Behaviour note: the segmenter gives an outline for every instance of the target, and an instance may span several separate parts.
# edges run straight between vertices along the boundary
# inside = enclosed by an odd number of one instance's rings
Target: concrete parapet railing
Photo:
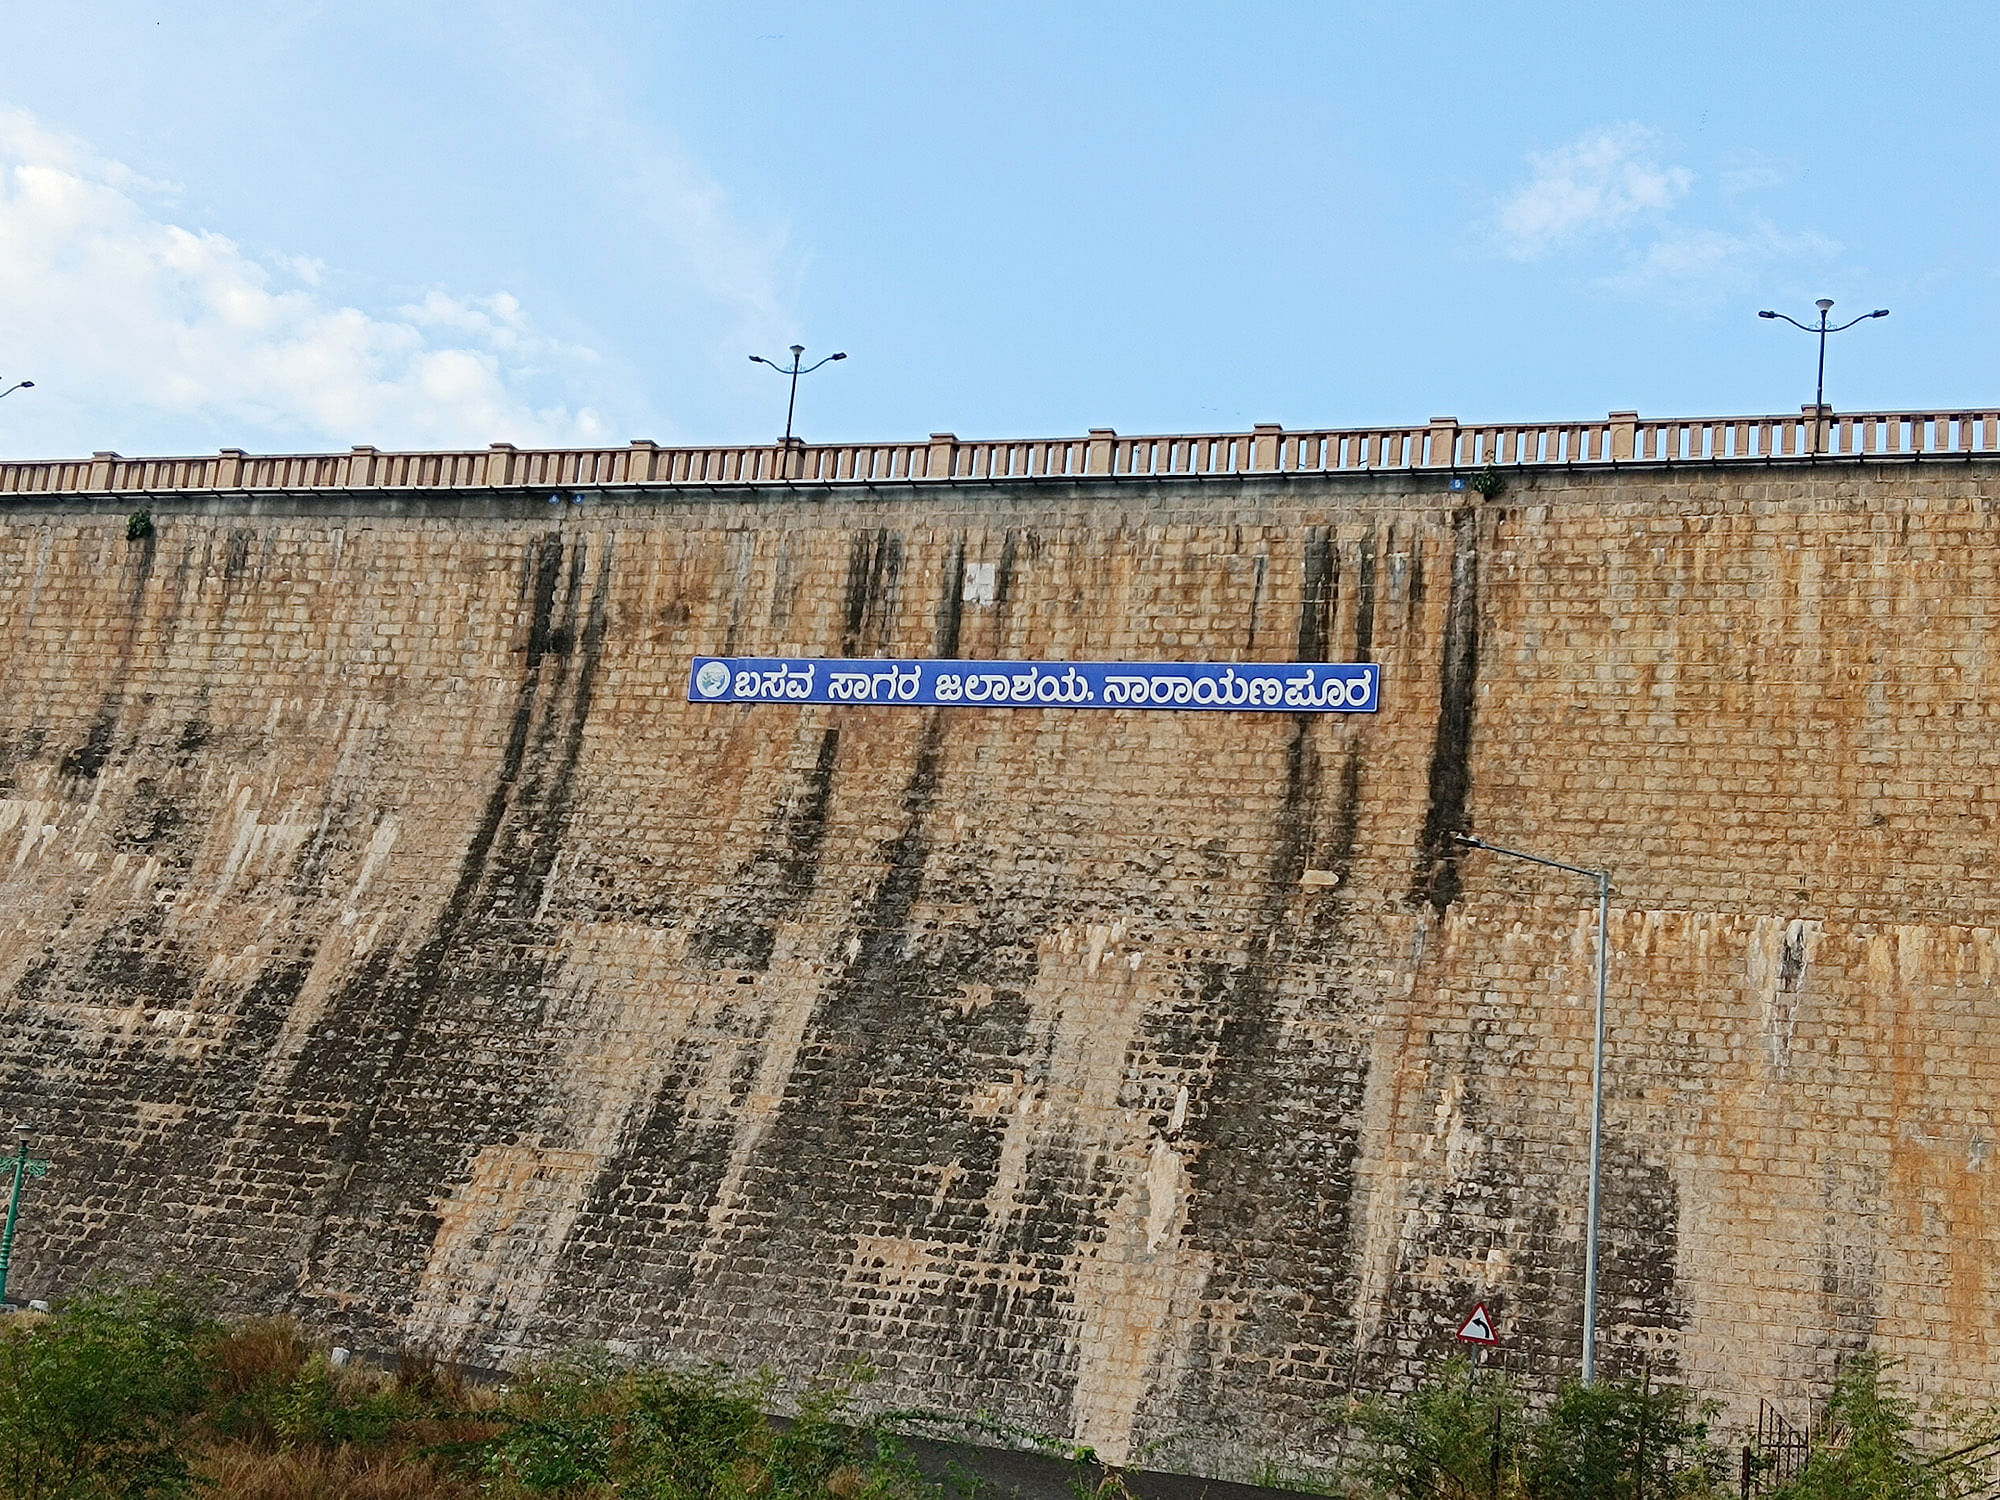
[[[664,447],[644,440],[616,448],[533,450],[498,443],[485,450],[392,452],[359,446],[344,454],[253,455],[237,449],[193,457],[131,458],[104,451],[84,459],[0,463],[0,494],[389,489],[562,489],[634,484],[703,485],[981,481],[1103,476],[1217,476],[1272,473],[1342,473],[1588,464],[1672,464],[1929,456],[2000,456],[2000,411],[1840,413],[1807,406],[1797,415],[1653,419],[1622,411],[1591,422],[1463,424],[1445,417],[1417,426],[1289,431],[1269,424],[1244,433],[1123,436],[1104,428],[1073,438],[965,441],[941,432],[922,442],[771,446]]]

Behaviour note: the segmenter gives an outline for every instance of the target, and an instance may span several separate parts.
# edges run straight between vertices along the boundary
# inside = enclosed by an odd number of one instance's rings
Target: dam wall
[[[1342,1400],[1419,1377],[1484,1299],[1502,1338],[1491,1360],[1548,1391],[1579,1361],[1596,927],[1590,882],[1455,845],[1456,831],[1612,873],[1599,1367],[1694,1380],[1739,1419],[1765,1397],[1800,1420],[1853,1351],[1880,1349],[1926,1400],[2000,1387],[2000,460],[1880,456],[1680,465],[1526,465],[1494,496],[1424,471],[612,484],[571,490],[193,487],[10,492],[0,504],[0,1107],[56,1166],[28,1189],[11,1290],[44,1298],[103,1274],[185,1273],[239,1308],[292,1312],[363,1350],[425,1340],[494,1366],[588,1340],[641,1356],[770,1367],[789,1383],[870,1361],[870,1403],[981,1410],[1127,1458],[1217,1474],[1326,1458]],[[1318,714],[690,703],[689,661],[700,655],[1379,663],[1378,713]]]

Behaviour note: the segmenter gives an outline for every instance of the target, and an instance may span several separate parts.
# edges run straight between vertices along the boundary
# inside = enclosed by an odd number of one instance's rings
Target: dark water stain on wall
[[[1377,534],[1372,527],[1359,545],[1356,590],[1357,599],[1355,627],[1355,662],[1366,663],[1373,661],[1377,589]]]
[[[129,575],[125,603],[113,641],[108,682],[98,711],[83,740],[64,755],[58,765],[61,777],[93,782],[112,758],[117,731],[134,665],[140,625],[145,609],[146,593],[156,559],[157,537],[152,533],[130,544],[124,567]]]
[[[1010,606],[1016,597],[1022,537],[1020,533],[1010,530],[1003,536],[1001,554],[996,566],[995,581],[995,608],[1002,610]],[[1029,541],[1032,547],[1033,537],[1030,533]]]
[[[922,1390],[921,1370],[899,1377],[902,1362],[949,1360],[958,1378],[994,1404],[1042,1401],[1029,1415],[1051,1419],[1067,1405],[1068,1354],[1048,1336],[1061,1290],[1057,1272],[1075,1244],[1088,1196],[1054,1169],[1004,1233],[986,1204],[998,1171],[1006,1120],[981,1117],[969,1105],[974,1092],[1039,1066],[1026,1043],[1026,993],[1037,972],[1042,900],[995,886],[983,850],[936,850],[929,824],[939,795],[945,715],[934,710],[925,718],[903,798],[903,827],[881,850],[882,875],[856,913],[839,970],[815,1004],[777,1115],[756,1146],[703,1278],[680,1305],[645,1320],[670,1332],[677,1347],[750,1365],[769,1359],[792,1376],[810,1364],[837,1365],[845,1348],[869,1348],[889,1392]],[[939,1281],[921,1300],[898,1294],[899,1269],[871,1261],[867,1245],[879,1240],[960,1248],[925,1274]],[[1015,1257],[1031,1290],[1023,1297],[971,1272],[973,1260]],[[971,1313],[993,1308],[994,1323],[980,1328]]]
[[[729,562],[721,577],[728,579],[729,615],[720,655],[727,657],[736,655],[740,647],[757,545],[757,534],[745,527],[729,533],[727,551]]]
[[[104,705],[90,727],[83,742],[65,755],[59,764],[59,774],[65,778],[93,780],[99,776],[111,756],[121,700],[115,695],[108,695]]]
[[[103,1140],[70,1136],[64,1152],[65,1168],[91,1173],[96,1223],[79,1223],[66,1260],[73,1270],[135,1276],[155,1275],[162,1266],[197,1266],[240,1306],[281,1294],[284,1281],[269,1263],[243,1254],[245,1239],[217,1234],[217,1215],[202,1208],[230,1200],[248,1186],[220,1167],[255,1093],[263,1062],[310,972],[312,949],[281,949],[269,956],[241,993],[228,1003],[218,994],[194,1001],[195,975],[155,959],[153,982],[136,984],[129,993],[152,992],[146,1007],[194,1006],[204,1028],[221,1036],[199,1053],[146,1047],[142,1088],[124,1102],[132,1124]],[[94,988],[114,981],[104,972],[81,976]],[[107,1117],[99,1100],[90,1110],[101,1132]],[[223,1213],[254,1224],[258,1213]],[[263,1204],[254,1188],[244,1202]]]
[[[1504,1333],[1503,1368],[1537,1388],[1552,1389],[1581,1370],[1584,1272],[1582,1218],[1587,1191],[1587,1107],[1555,1124],[1495,1100],[1473,1079],[1496,1076],[1498,1057],[1479,1062],[1476,1052],[1508,1047],[1503,1023],[1483,1017],[1466,1036],[1474,1055],[1434,1070],[1439,1079],[1456,1074],[1462,1087],[1449,1109],[1457,1175],[1431,1174],[1396,1209],[1408,1227],[1385,1303],[1385,1317],[1363,1358],[1362,1388],[1404,1387],[1434,1371],[1436,1363],[1462,1351],[1454,1332],[1475,1303],[1485,1300]],[[1602,1165],[1597,1366],[1606,1379],[1638,1374],[1642,1365],[1668,1379],[1679,1369],[1670,1334],[1684,1327],[1688,1312],[1676,1281],[1680,1204],[1671,1173],[1621,1130],[1606,1128]],[[1501,1287],[1488,1282],[1477,1270],[1496,1251],[1505,1269]],[[1551,1155],[1531,1143],[1566,1138],[1572,1150]]]
[[[1297,660],[1301,662],[1323,662],[1328,660],[1331,626],[1338,599],[1338,550],[1329,528],[1317,526],[1307,529],[1304,547],[1300,616],[1297,637]]]
[[[1865,1212],[1857,1212],[1857,1200],[1882,1202],[1880,1182],[1869,1183],[1867,1192],[1856,1194],[1856,1180],[1844,1178],[1839,1168],[1829,1164],[1822,1171],[1820,1186],[1822,1225],[1819,1249],[1818,1308],[1814,1374],[1819,1391],[1827,1390],[1844,1362],[1873,1345],[1880,1314],[1882,1277],[1877,1247],[1879,1237]],[[1873,1173],[1859,1174],[1864,1182]]]
[[[904,545],[901,536],[883,529],[870,533],[857,533],[851,540],[844,604],[841,655],[851,657],[876,651],[893,633],[904,558]]]
[[[170,847],[173,835],[181,828],[183,817],[179,804],[163,789],[159,780],[150,776],[141,776],[132,785],[116,837],[122,845],[141,852],[150,853]]]
[[[1467,830],[1478,659],[1478,512],[1470,506],[1456,511],[1452,521],[1452,566],[1442,653],[1439,715],[1429,767],[1429,799],[1416,853],[1416,868],[1409,900],[1429,903],[1440,915],[1461,891],[1460,860],[1452,835]]]
[[[816,760],[800,787],[774,812],[768,837],[732,876],[728,893],[706,912],[688,947],[688,963],[699,968],[761,971],[768,967],[778,925],[796,913],[816,885],[832,795],[839,743],[839,729],[827,726],[820,734]]]
[[[1263,601],[1269,566],[1268,554],[1260,553],[1255,560],[1252,592],[1248,613],[1248,623],[1245,650],[1254,649],[1256,644],[1260,609]]]
[[[22,1243],[20,1268],[44,1290],[100,1273],[147,1275],[186,1262],[192,1246],[202,1244],[205,1269],[230,1258],[233,1238],[213,1236],[219,1219],[200,1210],[217,1192],[216,1163],[243,1101],[311,959],[281,946],[268,954],[240,993],[204,981],[204,963],[175,937],[168,915],[197,852],[200,835],[172,801],[172,769],[142,778],[120,825],[154,862],[153,900],[63,958],[54,942],[22,976],[14,997],[22,1006],[10,1047],[15,1061],[0,1089],[10,1101],[33,1097],[32,1116],[45,1139],[59,1140],[65,1182],[85,1185],[83,1191],[61,1191],[34,1217]],[[163,1038],[191,1038],[197,1045],[160,1045]],[[70,920],[86,915],[78,903]]]
[[[1599,1271],[1599,1366],[1608,1378],[1639,1374],[1642,1364],[1659,1376],[1671,1378],[1679,1368],[1675,1342],[1651,1336],[1683,1329],[1688,1314],[1676,1277],[1681,1209],[1671,1168],[1642,1154],[1645,1146],[1620,1130],[1606,1129],[1602,1172]]]
[[[483,1147],[512,1142],[532,1117],[549,1054],[544,1013],[561,963],[547,909],[578,795],[576,772],[602,661],[612,558],[607,538],[586,603],[588,544],[550,533],[524,558],[524,591],[531,599],[523,674],[501,767],[432,934],[408,959],[383,959],[336,995],[298,1058],[287,1095],[340,1122],[319,1151],[321,1163],[299,1162],[294,1175],[319,1183],[296,1305],[324,1315],[365,1347],[392,1338],[438,1227],[435,1204],[457,1186]],[[359,1288],[367,1288],[365,1312],[355,1301]]]
[[[1141,1412],[1141,1437],[1169,1461],[1199,1462],[1199,1448],[1183,1448],[1182,1432],[1229,1432],[1237,1414],[1254,1406],[1296,1434],[1314,1429],[1321,1404],[1337,1393],[1355,1333],[1354,1190],[1368,1063],[1357,1033],[1323,1023],[1353,1004],[1342,962],[1347,914],[1343,895],[1302,895],[1299,879],[1308,868],[1349,871],[1354,857],[1360,789],[1359,760],[1348,756],[1330,800],[1311,721],[1294,720],[1261,919],[1240,958],[1201,964],[1172,1012],[1148,1019],[1146,1047],[1203,1080],[1191,1100],[1185,1137],[1191,1148],[1188,1221],[1181,1243],[1212,1261],[1203,1314],[1189,1334],[1185,1372],[1176,1389],[1159,1393]]]
[[[934,655],[940,659],[954,659],[959,657],[964,601],[965,561],[965,539],[961,534],[954,541],[946,569],[945,585],[941,594],[935,633]]]

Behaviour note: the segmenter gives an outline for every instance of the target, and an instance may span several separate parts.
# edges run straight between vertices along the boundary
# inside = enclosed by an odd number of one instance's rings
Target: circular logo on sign
[[[695,675],[696,689],[705,696],[715,697],[726,691],[729,681],[729,670],[722,662],[710,661],[703,664]]]

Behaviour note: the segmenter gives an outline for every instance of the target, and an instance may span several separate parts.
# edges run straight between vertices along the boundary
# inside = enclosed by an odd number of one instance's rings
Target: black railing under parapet
[[[1742,1447],[1740,1484],[1743,1500],[1767,1493],[1797,1476],[1811,1455],[1812,1442],[1809,1430],[1795,1427],[1768,1401],[1760,1399],[1754,1441]]]

